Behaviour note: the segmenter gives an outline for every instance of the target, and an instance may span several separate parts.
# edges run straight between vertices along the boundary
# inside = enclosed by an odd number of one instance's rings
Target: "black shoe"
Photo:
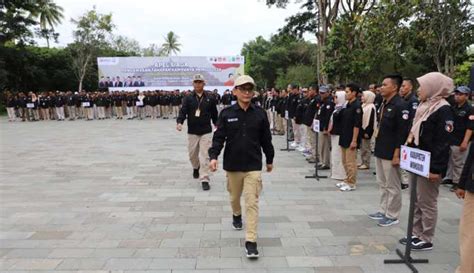
[[[444,179],[446,180],[442,180],[441,184],[444,185],[452,185],[453,184],[453,180],[449,179]]]
[[[210,186],[208,181],[203,181],[202,184],[202,188],[205,192],[206,191],[210,190]]]
[[[416,244],[412,244],[411,250],[412,249],[414,251],[425,251],[432,250],[433,248],[433,244],[428,242],[420,241],[420,242]]]
[[[309,158],[308,163],[312,164],[316,163],[316,160],[314,159],[310,159]],[[319,166],[318,168],[320,169]]]
[[[198,169],[194,169],[193,172],[193,178],[198,179],[199,177],[199,167]]]
[[[401,183],[401,189],[404,190],[410,187],[409,186],[408,184],[407,184]]]
[[[248,240],[245,244],[246,254],[247,258],[254,259],[258,258],[259,257],[259,253],[257,249],[257,243],[255,242],[248,242]]]
[[[235,230],[242,230],[243,225],[242,222],[242,217],[241,215],[237,216],[233,215],[233,219],[232,228]]]
[[[331,168],[328,166],[322,165],[323,166],[319,167],[319,170],[328,170]]]
[[[412,245],[414,245],[420,243],[421,241],[418,237],[414,236],[412,236]],[[399,240],[399,242],[400,244],[405,245],[407,244],[407,237],[405,237]]]
[[[453,184],[450,189],[451,192],[455,192],[458,188],[458,185],[457,184]]]

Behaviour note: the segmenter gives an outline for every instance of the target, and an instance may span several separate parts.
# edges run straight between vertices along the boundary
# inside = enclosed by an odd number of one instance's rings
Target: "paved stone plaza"
[[[160,273],[275,272],[339,272],[343,273],[376,272],[410,272],[406,265],[383,265],[383,259],[397,257],[394,253],[399,238],[404,236],[407,222],[408,192],[404,192],[404,205],[401,224],[382,229],[366,215],[376,210],[379,196],[373,170],[360,172],[357,192],[341,193],[334,186],[335,182],[327,178],[319,182],[303,178],[313,170],[299,153],[279,151],[285,146],[284,137],[274,137],[276,155],[274,173],[264,175],[264,189],[260,204],[259,247],[262,258],[251,262],[244,257],[243,245],[244,232],[231,230],[231,213],[225,186],[225,175],[221,168],[212,178],[212,190],[204,193],[192,173],[186,150],[186,134],[175,132],[175,120],[122,120],[9,123],[3,117],[0,122],[1,138],[1,183],[0,272],[156,272]],[[412,255],[431,259],[428,265],[417,265],[421,272],[453,272],[459,261],[457,233],[462,204],[446,187],[442,187],[439,202],[440,211],[433,251]]]

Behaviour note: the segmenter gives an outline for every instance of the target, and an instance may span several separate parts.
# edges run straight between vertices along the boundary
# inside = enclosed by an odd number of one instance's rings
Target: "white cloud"
[[[264,0],[172,0],[168,1],[162,0],[154,1],[148,0],[56,0],[57,4],[63,7],[65,17],[62,24],[55,29],[60,33],[59,46],[64,46],[73,41],[72,32],[74,25],[70,22],[70,18],[77,18],[95,5],[99,13],[112,13],[113,21],[116,25],[115,34],[121,34],[137,40],[144,47],[151,43],[162,44],[164,35],[169,31],[173,31],[179,36],[182,47],[181,56],[218,55],[235,55],[240,53],[243,43],[255,38],[260,35],[267,38],[284,25],[284,19],[298,12],[300,4],[290,4],[286,9],[270,8],[266,5]],[[44,45],[45,41],[39,40],[39,44]]]

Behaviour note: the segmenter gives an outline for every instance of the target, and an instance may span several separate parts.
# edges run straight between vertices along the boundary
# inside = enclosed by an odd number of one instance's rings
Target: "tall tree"
[[[72,21],[76,26],[76,30],[73,31],[75,42],[71,46],[71,53],[73,57],[72,65],[78,82],[78,91],[82,90],[82,86],[84,78],[91,66],[93,56],[97,56],[98,49],[108,47],[108,37],[110,36],[112,31],[115,26],[112,22],[112,14],[98,14],[94,6],[94,9],[87,12],[77,19],[72,19]]]
[[[164,54],[162,50],[162,47],[157,45],[153,43],[149,45],[149,46],[142,49],[142,55],[146,57],[157,56],[163,56]]]
[[[359,16],[364,13],[370,11],[375,4],[377,0],[306,0],[301,8],[306,10],[305,12],[297,14],[287,19],[287,25],[281,30],[292,32],[299,32],[298,36],[302,36],[304,32],[310,32],[315,34],[318,44],[317,50],[318,58],[317,62],[318,72],[323,66],[326,59],[326,46],[329,33],[335,21],[341,13],[348,13],[352,16]],[[267,0],[266,3],[270,6],[275,5],[282,8],[286,7],[290,0]],[[325,73],[321,73],[317,81],[325,83],[329,80]]]
[[[37,7],[35,1],[13,0],[4,0],[0,6],[0,45],[4,45],[9,42],[10,43],[23,45],[27,43],[32,43],[32,38],[33,34],[31,31],[31,27],[37,25],[37,22],[30,16],[32,12],[34,12]]]
[[[47,47],[49,48],[50,32],[53,32],[54,36],[54,27],[60,23],[63,18],[63,8],[55,3],[53,0],[37,0],[36,2],[37,6],[36,7],[31,14],[32,17],[39,20],[39,25],[42,32],[42,36],[46,39],[47,43]]]
[[[173,54],[176,54],[181,51],[181,47],[182,45],[178,42],[179,36],[177,36],[174,32],[170,31],[170,33],[169,31],[165,37],[164,36],[165,41],[162,45],[161,50],[162,54],[166,56],[169,56]]]
[[[431,55],[438,71],[450,75],[454,75],[455,67],[465,56],[466,50],[468,46],[474,43],[474,22],[472,2],[468,0],[453,0],[439,1],[428,1],[430,2],[421,1],[417,6],[416,19],[412,25],[418,34],[426,44],[425,48]]]
[[[134,39],[121,35],[113,35],[110,42],[110,47],[115,50],[118,51],[125,52],[135,56],[140,55],[141,51],[141,48],[139,42]]]

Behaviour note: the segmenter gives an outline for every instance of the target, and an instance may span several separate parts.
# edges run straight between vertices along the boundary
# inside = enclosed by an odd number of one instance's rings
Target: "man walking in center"
[[[191,95],[184,98],[177,120],[177,130],[181,132],[183,123],[187,118],[188,130],[188,148],[189,156],[193,169],[193,177],[201,182],[203,191],[210,190],[210,181],[208,167],[209,169],[209,163],[208,150],[211,145],[211,135],[212,131],[211,122],[215,125],[217,121],[218,114],[216,104],[210,93],[204,91],[205,81],[203,75],[197,73],[193,78],[193,84],[194,90]]]
[[[227,108],[223,109],[220,115],[209,153],[211,159],[210,166],[211,171],[217,171],[217,159],[225,143],[224,160],[223,167],[227,174],[227,188],[229,192],[231,205],[233,213],[233,220],[232,227],[237,230],[242,229],[242,211],[240,201],[243,192],[245,200],[246,220],[245,252],[248,258],[258,258],[259,254],[256,241],[257,237],[258,210],[258,202],[262,187],[261,171],[262,167],[262,149],[265,154],[267,172],[271,172],[273,168],[274,149],[271,142],[272,138],[268,118],[264,109],[251,103],[255,86],[254,80],[250,76],[244,75],[236,78],[234,94],[237,98],[237,103]]]

